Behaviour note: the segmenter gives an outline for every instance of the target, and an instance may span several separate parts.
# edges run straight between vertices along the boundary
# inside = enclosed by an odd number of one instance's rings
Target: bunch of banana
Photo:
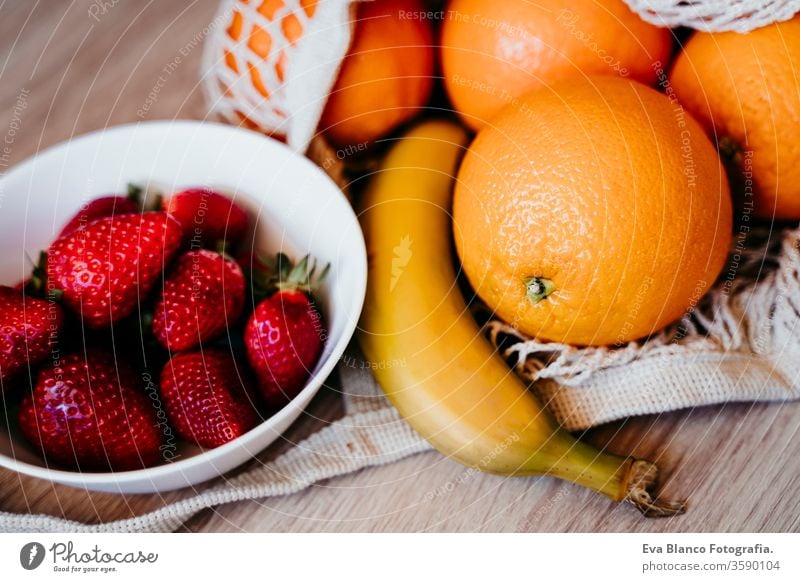
[[[361,217],[370,260],[367,296],[358,338],[365,356],[371,362],[405,361],[404,366],[373,366],[373,371],[387,396],[413,428],[442,453],[466,465],[492,473],[517,476],[550,475],[599,491],[615,501],[630,501],[648,516],[667,516],[683,512],[684,504],[655,501],[649,491],[656,485],[657,469],[651,462],[618,456],[595,449],[561,429],[519,377],[511,370],[475,322],[457,285],[450,233],[453,178],[468,139],[461,127],[446,121],[427,121],[408,132],[390,149],[378,173],[374,175],[364,199]]]

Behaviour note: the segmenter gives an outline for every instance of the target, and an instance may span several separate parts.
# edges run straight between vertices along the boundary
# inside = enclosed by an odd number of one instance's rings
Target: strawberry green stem
[[[255,298],[264,298],[276,291],[299,291],[304,293],[311,294],[319,287],[330,271],[330,264],[326,264],[324,268],[317,274],[318,263],[311,255],[306,255],[296,265],[285,253],[278,253],[273,259],[264,257],[255,259],[260,263],[260,268],[253,265],[250,271],[250,282],[252,291]]]
[[[133,202],[138,206],[141,207],[143,189],[140,185],[129,183],[127,186],[127,199]]]
[[[132,183],[128,183],[127,188],[127,198],[136,204],[140,212],[153,211],[162,211],[164,195],[160,192],[151,190],[148,192],[144,186]]]
[[[48,299],[59,302],[63,293],[60,289],[53,289],[47,290],[47,275],[46,271],[47,253],[43,251],[39,255],[38,262],[34,263],[30,257],[28,259],[33,265],[33,267],[30,278],[25,287],[26,293],[32,297],[43,299]]]
[[[227,240],[221,239],[216,242],[214,246],[215,250],[221,255],[227,258],[233,258],[229,252],[229,248],[230,246]]]

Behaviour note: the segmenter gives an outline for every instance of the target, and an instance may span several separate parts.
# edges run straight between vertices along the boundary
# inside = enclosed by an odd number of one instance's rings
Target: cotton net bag
[[[743,33],[772,23],[790,19],[800,8],[800,3],[796,0],[624,0],[627,4],[645,20],[659,26],[675,27],[682,26],[709,32],[733,31]]]
[[[352,35],[354,0],[222,0],[215,21],[219,23],[205,46],[203,58],[203,85],[211,111],[231,123],[251,128],[284,139],[289,146],[300,152],[306,152],[314,137],[328,94],[334,85],[340,65],[346,55]]]
[[[779,401],[800,398],[800,230],[791,226],[760,231],[745,230],[735,233],[729,261],[718,284],[679,321],[651,338],[619,346],[583,348],[532,339],[496,319],[487,322],[487,332],[519,374],[528,380],[562,425],[571,431],[630,416],[733,401]],[[284,138],[289,146],[318,160],[325,142],[316,136],[319,120],[352,36],[354,0],[223,0],[216,18],[222,23],[205,47],[204,84],[212,111],[228,121]],[[800,9],[800,0],[626,0],[630,7],[654,25],[674,27],[683,26],[705,31],[746,31],[790,18]]]

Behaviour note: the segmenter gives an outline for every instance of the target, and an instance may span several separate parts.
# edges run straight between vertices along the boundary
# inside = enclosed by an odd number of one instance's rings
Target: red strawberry
[[[259,386],[265,401],[271,406],[277,407],[283,405],[299,393],[320,356],[326,334],[320,315],[310,299],[311,281],[315,268],[309,269],[307,256],[294,269],[285,257],[279,255],[277,291],[258,305],[247,323],[244,340],[249,361],[259,380]],[[327,271],[327,266],[317,281],[321,281]]]
[[[182,351],[190,349],[223,333],[227,327],[237,321],[243,310],[245,294],[245,280],[241,269],[235,261],[216,252],[205,250],[193,250],[180,256],[164,283],[163,289],[156,304],[153,319],[153,331],[156,339],[170,351]]]
[[[10,379],[29,366],[33,366],[45,360],[50,353],[51,348],[63,326],[64,317],[61,308],[55,302],[24,296],[21,291],[0,285],[0,391]]]
[[[63,292],[63,303],[81,316],[90,328],[105,327],[132,313],[161,275],[165,266],[180,246],[182,231],[179,223],[163,212],[147,212],[142,214],[132,214],[97,219],[82,229],[56,240],[48,250],[47,265],[48,284]]]
[[[86,470],[131,470],[153,465],[159,461],[162,438],[154,408],[135,373],[127,364],[115,361],[113,354],[93,349],[86,354],[75,354],[64,357],[57,365],[47,367],[40,372],[32,393],[24,397],[19,413],[21,433],[43,453],[47,461]]]
[[[258,416],[253,404],[252,390],[248,379],[241,374],[241,370],[229,352],[219,349],[209,349],[201,352],[193,352],[177,355],[165,365],[161,377],[161,392],[165,409],[178,435],[203,447],[212,448],[225,444],[252,429],[258,423]]]
[[[105,196],[91,201],[81,208],[62,229],[58,237],[59,238],[66,236],[80,229],[84,228],[95,219],[113,216],[118,216],[126,214],[135,213],[139,210],[137,202],[131,199],[121,196]]]
[[[203,188],[191,188],[175,194],[163,202],[163,209],[180,222],[184,231],[184,241],[194,248],[201,246],[213,246],[225,240],[232,246],[238,245],[247,231],[249,220],[245,211],[230,198],[212,190]]]

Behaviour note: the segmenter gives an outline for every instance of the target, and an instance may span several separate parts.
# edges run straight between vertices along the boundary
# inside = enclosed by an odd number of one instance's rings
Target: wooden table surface
[[[204,511],[184,525],[190,531],[784,531],[800,531],[800,404],[736,404],[627,420],[593,430],[583,438],[613,450],[659,461],[671,497],[691,499],[689,514],[666,520],[645,520],[629,506],[615,506],[595,494],[549,478],[506,479],[482,474],[463,481],[463,468],[431,451],[396,463],[319,483],[299,494],[280,498],[234,504]],[[163,2],[122,0],[71,1],[0,0],[0,132],[5,133],[20,95],[26,107],[17,109],[17,126],[11,149],[11,165],[42,148],[95,129],[138,120],[137,113],[155,87],[160,87],[145,119],[205,119],[206,110],[198,83],[201,48],[191,48],[216,9],[217,0]],[[120,495],[88,493],[0,470],[0,511],[46,513],[86,522],[104,521],[137,515],[193,493],[186,490],[157,495]],[[281,442],[259,456],[265,460],[342,413],[335,391],[327,388]],[[187,53],[178,66],[165,76],[164,67],[181,53]],[[446,490],[446,494],[432,496],[425,493]]]

